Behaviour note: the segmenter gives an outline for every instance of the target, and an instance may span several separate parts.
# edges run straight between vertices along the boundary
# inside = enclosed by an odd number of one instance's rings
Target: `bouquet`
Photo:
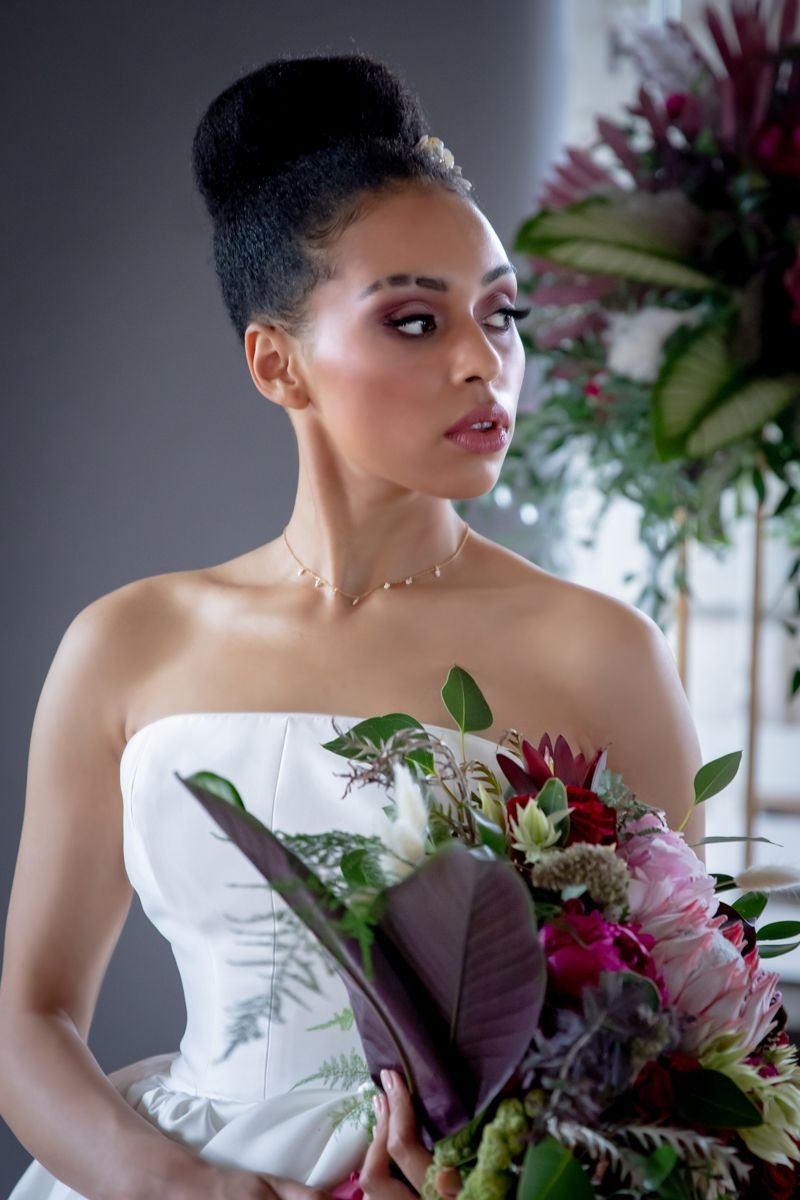
[[[717,549],[730,544],[726,496],[743,516],[748,494],[767,504],[772,526],[791,546],[800,503],[800,46],[797,0],[732,0],[729,24],[712,5],[705,8],[705,22],[719,59],[714,64],[680,21],[640,29],[630,49],[643,82],[623,121],[597,117],[597,140],[587,148],[572,147],[547,181],[536,213],[519,228],[513,248],[527,255],[533,273],[525,285],[534,313],[525,345],[545,366],[540,406],[518,420],[518,447],[510,449],[505,471],[511,490],[534,501],[574,480],[576,442],[584,446],[598,489],[605,498],[598,522],[614,497],[624,497],[640,507],[640,536],[651,557],[651,572],[636,602],[657,617],[670,595],[658,575],[663,562],[677,562],[675,584],[686,587],[678,551],[686,537]],[[797,585],[800,557],[788,578]],[[791,688],[800,691],[800,669]]]
[[[435,1200],[435,1174],[444,1166],[460,1168],[463,1200],[580,1200],[640,1197],[685,1200],[795,1195],[800,1177],[800,1068],[769,959],[799,945],[800,922],[774,922],[755,929],[768,895],[752,888],[756,868],[738,878],[709,874],[683,835],[608,769],[602,747],[588,761],[560,736],[533,743],[511,728],[498,743],[495,765],[464,759],[464,734],[490,727],[493,713],[471,675],[454,665],[441,692],[461,732],[461,756],[407,713],[368,718],[323,745],[351,763],[350,784],[378,780],[389,794],[370,834],[334,835],[304,835],[304,858],[247,811],[233,782],[205,770],[180,779],[331,954],[348,990],[370,1073],[377,1085],[381,1067],[404,1073],[433,1162],[423,1194]],[[708,763],[697,774],[689,811],[725,787],[737,772],[739,752]],[[771,885],[800,882],[800,876],[762,869]],[[749,887],[729,905],[719,896]]]

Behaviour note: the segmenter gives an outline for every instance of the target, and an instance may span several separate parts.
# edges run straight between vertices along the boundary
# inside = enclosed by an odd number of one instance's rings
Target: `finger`
[[[442,1169],[437,1173],[435,1181],[436,1189],[444,1200],[456,1200],[462,1187],[462,1182],[460,1172],[457,1168],[453,1168],[447,1167]]]
[[[388,1106],[383,1095],[374,1096],[373,1103],[376,1115],[376,1122],[371,1143],[359,1173],[359,1185],[365,1193],[391,1178],[390,1173],[390,1158],[388,1148]]]
[[[387,1150],[408,1180],[420,1192],[432,1157],[419,1140],[416,1118],[410,1096],[401,1075],[395,1071],[382,1071],[381,1076],[389,1106]]]
[[[272,1194],[279,1200],[331,1200],[330,1194],[325,1190],[309,1187],[301,1183],[269,1174],[261,1174],[260,1177],[269,1185]]]

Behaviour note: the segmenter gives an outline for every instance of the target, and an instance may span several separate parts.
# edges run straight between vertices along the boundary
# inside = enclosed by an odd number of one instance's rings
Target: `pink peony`
[[[622,839],[617,850],[631,871],[630,915],[654,941],[652,959],[662,975],[670,1001],[687,1019],[679,1047],[685,1052],[699,1054],[724,1034],[739,1033],[745,1048],[754,1049],[770,1029],[781,998],[776,991],[778,975],[762,968],[756,948],[743,955],[744,937],[740,926],[725,926],[725,916],[715,916],[718,905],[713,881],[682,835],[670,830],[660,814],[649,814],[625,825],[625,832],[634,836]]]
[[[540,935],[547,961],[549,985],[559,997],[579,1001],[583,989],[597,985],[602,971],[631,971],[658,981],[651,957],[652,938],[630,927],[608,922],[596,911],[583,913],[579,901],[568,901],[559,917],[541,926]]]

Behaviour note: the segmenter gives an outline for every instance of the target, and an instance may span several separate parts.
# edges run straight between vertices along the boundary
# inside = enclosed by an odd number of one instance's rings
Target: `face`
[[[329,251],[336,276],[316,286],[310,300],[311,331],[302,370],[310,404],[291,413],[298,438],[324,436],[331,449],[357,470],[410,490],[455,499],[481,495],[495,484],[510,441],[525,367],[525,352],[513,317],[503,311],[515,306],[517,287],[514,269],[496,273],[509,260],[489,221],[468,201],[447,191],[415,189],[378,199]],[[509,415],[509,432],[504,446],[490,453],[472,453],[445,436],[446,431],[475,407],[495,400]]]

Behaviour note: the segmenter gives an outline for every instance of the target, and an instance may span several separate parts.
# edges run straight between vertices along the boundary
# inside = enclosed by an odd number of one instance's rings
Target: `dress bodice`
[[[378,784],[354,784],[345,798],[349,762],[321,745],[337,736],[332,716],[322,712],[182,712],[156,719],[136,732],[125,746],[119,767],[124,811],[124,859],[129,878],[149,919],[170,943],[182,980],[187,1014],[186,1030],[170,1070],[171,1085],[191,1094],[243,1101],[268,1098],[302,1086],[352,1086],[357,1077],[360,1041],[341,1014],[349,1004],[346,990],[312,938],[235,845],[225,839],[215,822],[176,777],[208,769],[233,781],[249,810],[274,831],[291,834],[339,830],[372,834],[374,815],[387,801]],[[466,754],[493,765],[496,742],[467,733]],[[460,730],[426,725],[456,752],[460,751]],[[336,717],[340,729],[347,729],[364,718]]]

